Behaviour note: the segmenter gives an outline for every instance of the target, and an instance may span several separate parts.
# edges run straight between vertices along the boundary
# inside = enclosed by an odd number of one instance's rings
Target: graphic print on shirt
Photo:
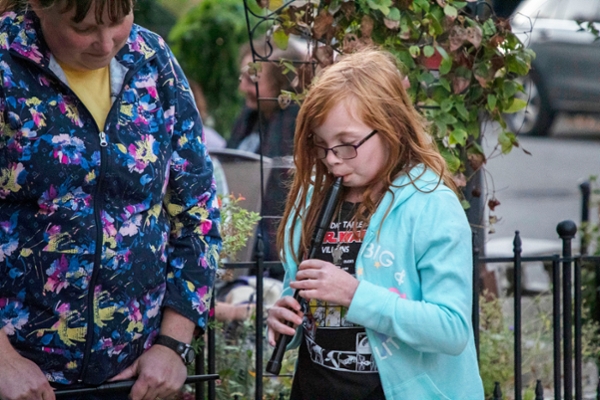
[[[395,257],[394,253],[390,250],[383,249],[379,244],[371,243],[364,249],[363,255],[365,259],[372,259],[376,268],[386,267],[390,267],[394,264]]]
[[[320,300],[312,299],[309,304],[303,325],[308,351],[313,362],[329,369],[348,372],[365,373],[376,373],[377,369],[364,327],[356,325],[346,320],[347,308]],[[355,232],[354,227],[354,221],[349,221],[352,209],[348,210],[342,209],[344,213],[341,222],[337,221],[332,222],[323,239],[323,243],[317,253],[316,258],[332,262],[336,251],[340,253],[341,257],[337,265],[350,274],[355,275],[355,261],[367,228],[360,222]]]

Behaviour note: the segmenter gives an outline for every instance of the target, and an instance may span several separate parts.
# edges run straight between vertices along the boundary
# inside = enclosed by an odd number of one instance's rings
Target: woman
[[[302,45],[295,40],[290,40],[287,50],[283,51],[276,47],[265,38],[261,38],[253,41],[252,45],[258,54],[270,54],[267,61],[256,61],[260,66],[261,71],[254,74],[250,74],[253,57],[250,42],[240,48],[240,66],[239,91],[243,94],[245,104],[233,127],[227,147],[262,154],[267,157],[280,157],[292,155],[295,121],[299,108],[297,104],[292,103],[285,107],[280,106],[277,99],[283,90],[287,91],[302,90],[301,86],[294,89],[293,83],[296,76],[293,71],[283,72],[287,69],[278,63],[282,60],[292,63],[304,61],[305,57],[301,49]],[[260,146],[259,128],[263,130],[262,149]]]
[[[472,278],[471,232],[446,164],[405,91],[402,77],[391,53],[370,49],[351,54],[321,72],[303,102],[298,118],[294,145],[295,174],[277,238],[286,271],[283,296],[268,312],[269,342],[274,345],[278,335],[296,335],[291,345],[300,347],[291,396],[293,400],[346,399],[359,400],[452,399],[483,400],[483,387],[479,375],[471,320]],[[326,190],[336,178],[342,178],[342,194],[333,220],[313,259],[305,259],[317,220],[324,203]],[[295,290],[309,304],[305,311],[293,295]]]
[[[297,39],[290,40],[287,50],[278,49],[268,38],[263,37],[246,44],[240,48],[240,67],[239,90],[244,96],[245,104],[234,124],[227,147],[264,155],[276,159],[275,164],[287,164],[282,158],[291,156],[293,152],[294,130],[299,107],[295,102],[281,106],[278,99],[282,91],[302,91],[302,86],[294,71],[289,71],[279,62],[283,60],[295,64],[298,69],[307,56],[302,49],[303,44]],[[259,231],[262,235],[264,244],[263,251],[265,261],[279,261],[275,243],[278,217],[282,215],[287,191],[288,167],[279,167],[272,169],[264,191],[265,195],[262,204],[261,214],[264,218],[259,223]],[[253,59],[252,48],[260,55],[264,56],[266,60],[257,59],[260,71],[253,71]],[[282,271],[272,269],[269,273],[272,278],[283,279]],[[263,133],[261,138],[259,132]]]
[[[133,24],[133,0],[1,0],[0,5],[0,72],[2,79],[0,99],[0,291],[0,399],[54,399],[53,387],[70,388],[77,384],[97,385],[106,381],[138,378],[129,395],[136,400],[169,397],[181,387],[186,377],[185,359],[193,353],[188,349],[196,327],[205,328],[220,244],[219,219],[211,162],[202,139],[202,124],[182,71],[164,41],[155,34]]]

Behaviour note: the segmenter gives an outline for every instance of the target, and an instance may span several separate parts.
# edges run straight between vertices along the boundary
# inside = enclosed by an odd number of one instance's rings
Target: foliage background
[[[484,2],[444,0],[323,0],[319,2],[301,1],[273,17],[272,24],[275,42],[284,47],[288,37],[293,34],[316,40],[321,44],[312,55],[316,68],[322,68],[331,62],[334,53],[343,52],[374,43],[382,46],[396,55],[411,83],[410,95],[431,123],[433,136],[459,183],[470,179],[473,172],[485,166],[486,156],[479,145],[481,120],[485,118],[498,122],[502,129],[498,139],[498,149],[506,154],[519,145],[517,136],[507,131],[503,119],[504,114],[517,111],[526,105],[514,96],[522,88],[518,79],[528,73],[534,54],[525,48],[510,30],[510,22],[501,18],[486,18]],[[137,0],[140,9],[151,3],[163,4],[158,13],[181,16],[168,40],[189,77],[199,82],[203,87],[218,131],[227,137],[234,118],[241,106],[242,100],[237,91],[239,69],[237,50],[248,38],[242,0]],[[500,378],[510,385],[512,369],[511,361],[512,333],[499,313],[498,304],[484,304],[483,316],[490,314],[489,324],[482,327],[482,375],[487,383]],[[224,373],[232,382],[222,394],[232,396],[236,391],[253,383],[253,355],[251,350],[239,351],[240,345],[223,342],[221,346]],[[260,0],[263,15],[270,15],[285,3],[281,0]],[[311,12],[312,3],[320,3],[316,15]],[[140,23],[144,13],[136,11],[136,22]],[[498,202],[492,196],[489,205],[492,210]],[[293,96],[299,102],[302,98],[302,91]],[[149,15],[148,24],[155,23]]]
[[[170,34],[168,39],[177,58],[189,79],[192,79],[199,83],[203,90],[207,101],[208,109],[214,120],[214,127],[219,133],[228,139],[231,127],[243,104],[243,99],[238,92],[238,81],[239,73],[238,50],[241,45],[248,41],[248,35],[243,0],[203,0],[179,19]]]
[[[486,157],[479,143],[481,121],[485,118],[498,122],[501,127],[498,144],[503,153],[509,153],[518,143],[517,137],[507,129],[502,115],[522,109],[526,103],[514,95],[523,88],[517,79],[528,73],[533,55],[511,31],[510,24],[505,18],[491,18],[489,4],[481,1],[433,0],[325,0],[287,7],[273,19],[275,43],[285,43],[284,37],[294,34],[300,34],[318,42],[313,57],[318,69],[331,64],[336,53],[344,53],[375,44],[387,49],[396,56],[411,84],[409,93],[414,102],[431,124],[431,131],[452,172],[456,174],[458,183],[464,186],[470,174],[485,165]],[[289,2],[272,0],[260,2],[269,11],[273,11]]]
[[[157,0],[137,0],[134,14],[136,23],[158,34],[165,39],[177,20],[177,16],[174,14]]]
[[[515,97],[516,92],[523,89],[517,79],[529,71],[533,53],[525,48],[511,31],[509,22],[502,18],[488,18],[492,7],[484,1],[432,0],[303,0],[247,0],[249,7],[269,22],[261,25],[263,31],[270,28],[275,44],[284,48],[288,38],[293,35],[319,44],[311,55],[314,65],[301,70],[301,76],[311,75],[307,68],[322,68],[331,62],[335,53],[348,52],[366,45],[378,44],[396,55],[411,84],[410,95],[431,124],[432,134],[460,186],[465,186],[476,172],[485,166],[486,157],[480,145],[480,127],[483,118],[498,121],[502,129],[498,137],[498,150],[509,153],[518,143],[518,137],[507,131],[502,115],[522,109],[526,102]],[[237,90],[239,70],[237,49],[248,39],[243,0],[202,0],[181,16],[168,38],[175,53],[189,78],[196,80],[203,88],[216,130],[227,138],[243,101]],[[464,207],[483,202],[481,184],[466,189]],[[483,213],[478,211],[476,225],[493,225],[494,217],[485,223],[481,220]],[[490,205],[492,210],[498,202],[491,194]],[[300,101],[303,95],[300,88],[293,98]],[[250,26],[256,26],[257,20],[252,18]]]

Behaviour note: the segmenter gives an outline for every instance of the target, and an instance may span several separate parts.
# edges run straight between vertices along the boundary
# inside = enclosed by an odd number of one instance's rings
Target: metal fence
[[[562,242],[562,254],[534,257],[522,257],[522,243],[518,230],[515,234],[513,244],[513,256],[493,258],[479,257],[479,249],[474,249],[474,271],[475,277],[473,319],[477,347],[479,351],[479,298],[476,294],[480,293],[478,272],[483,264],[512,263],[514,327],[514,398],[518,400],[522,399],[523,386],[522,379],[522,318],[521,311],[523,262],[543,262],[550,265],[552,305],[554,399],[583,399],[582,378],[582,273],[583,266],[593,267],[595,271],[595,300],[598,305],[598,269],[600,265],[600,256],[573,255],[572,248],[577,226],[573,221],[563,221],[557,225],[557,232]],[[536,399],[544,399],[544,384],[539,380],[535,390]],[[497,384],[493,399],[502,399],[502,394]],[[600,388],[598,388],[596,397],[600,398]]]
[[[523,399],[522,364],[522,284],[523,264],[530,262],[542,262],[549,266],[551,276],[553,372],[554,399],[577,400],[583,399],[582,378],[582,268],[593,268],[595,272],[595,292],[597,305],[599,293],[598,271],[600,267],[600,256],[574,255],[572,249],[577,227],[573,221],[564,221],[557,225],[557,232],[562,242],[562,254],[531,257],[522,257],[522,242],[519,232],[515,233],[513,244],[513,255],[509,257],[480,257],[480,250],[474,247],[473,260],[474,282],[473,311],[472,315],[476,345],[479,352],[479,316],[481,285],[479,271],[486,266],[500,263],[511,265],[514,321],[514,400]],[[215,330],[209,330],[207,346],[207,370],[204,369],[204,354],[199,354],[198,374],[216,374],[214,354]],[[275,262],[263,262],[259,252],[255,263],[227,263],[224,268],[256,268],[258,276],[262,276],[264,271],[279,264]],[[256,366],[255,399],[262,399],[263,379],[270,379],[270,374],[265,374],[262,357],[256,356]],[[256,318],[256,341],[255,354],[263,355],[264,324],[262,318]],[[195,399],[206,399],[204,385],[208,385],[208,399],[215,399],[215,381],[199,384]],[[261,279],[257,279],[257,302],[256,315],[263,315]],[[544,399],[544,382],[538,381],[535,391],[535,399]],[[502,393],[497,383],[493,400],[502,399]],[[600,387],[595,397],[600,400]]]
[[[522,256],[522,242],[519,232],[514,233],[513,252],[510,257],[484,257],[474,240],[473,265],[474,283],[472,316],[476,345],[479,353],[479,317],[481,285],[480,271],[488,266],[496,264],[511,264],[514,323],[514,400],[523,399],[522,364],[522,284],[523,264],[530,262],[542,262],[547,265],[551,276],[553,372],[553,385],[554,399],[583,400],[582,375],[582,268],[593,268],[595,272],[595,284],[596,304],[600,304],[599,297],[600,256],[587,256],[587,245],[582,241],[579,255],[573,255],[573,240],[577,231],[577,225],[572,221],[564,221],[557,225],[557,232],[562,242],[562,252],[558,254],[530,257]],[[195,372],[200,375],[216,374],[215,345],[215,330],[210,328],[207,334],[206,346],[198,355]],[[231,269],[248,269],[256,271],[256,276],[261,277],[272,268],[281,268],[280,263],[264,261],[262,237],[258,233],[256,258],[254,262],[234,263],[226,263],[223,267]],[[272,378],[270,374],[265,374],[262,356],[256,356],[255,373],[255,400],[263,399],[263,380]],[[216,380],[196,384],[195,399],[216,399]],[[255,343],[254,354],[263,355],[264,322],[262,318],[255,318]],[[244,0],[249,36],[253,38],[258,26],[278,17],[276,11],[265,16],[253,15],[259,22],[251,27],[246,0]],[[264,316],[263,299],[263,281],[257,278],[256,297],[256,316]],[[587,221],[589,214],[589,185],[582,187],[582,221]],[[544,399],[544,382],[538,380],[535,389],[535,400]],[[492,399],[499,400],[503,398],[500,385],[496,384]],[[253,58],[255,62],[267,61],[268,56],[260,56],[253,50]],[[596,399],[600,400],[600,385],[596,390]],[[262,174],[260,187],[264,187]],[[269,102],[276,99],[262,99]],[[596,320],[600,321],[600,317],[595,315]]]

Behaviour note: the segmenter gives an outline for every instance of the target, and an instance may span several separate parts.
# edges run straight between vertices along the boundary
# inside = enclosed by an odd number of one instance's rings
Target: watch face
[[[195,351],[192,347],[188,347],[186,352],[183,354],[182,355],[184,359],[185,364],[188,365],[192,363],[195,359],[196,353],[195,355]]]

